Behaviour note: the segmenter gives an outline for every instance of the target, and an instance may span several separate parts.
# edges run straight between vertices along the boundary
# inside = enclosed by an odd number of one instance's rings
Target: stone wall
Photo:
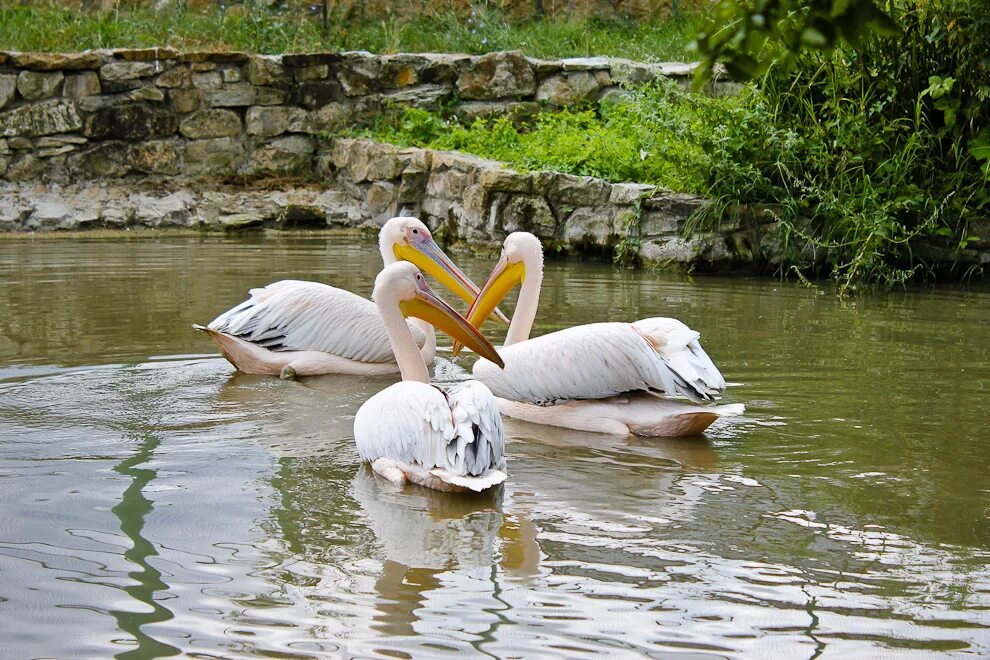
[[[368,140],[339,138],[318,143],[314,156],[320,183],[265,189],[254,186],[212,185],[201,191],[182,178],[146,177],[136,181],[91,181],[67,185],[0,182],[0,231],[74,230],[91,228],[166,227],[224,230],[270,227],[353,228],[375,232],[389,217],[402,214],[420,216],[445,242],[497,248],[510,231],[532,231],[549,247],[573,253],[612,254],[617,248],[645,262],[722,265],[747,260],[764,235],[765,223],[753,222],[714,234],[705,233],[683,238],[684,224],[690,214],[706,202],[700,197],[661,190],[654,186],[632,183],[609,183],[601,179],[548,172],[517,172],[498,162],[464,154],[389,145]]]
[[[435,54],[374,55],[362,52],[264,56],[233,52],[180,53],[166,48],[91,51],[69,54],[0,52],[0,178],[14,181],[41,180],[68,181],[130,175],[178,175],[195,177],[268,176],[310,172],[317,145],[313,134],[337,131],[374,118],[390,107],[453,108],[467,118],[512,112],[534,113],[541,107],[561,107],[621,93],[621,85],[637,85],[660,76],[686,77],[692,68],[683,64],[647,64],[604,58],[540,61],[509,51],[478,56]]]

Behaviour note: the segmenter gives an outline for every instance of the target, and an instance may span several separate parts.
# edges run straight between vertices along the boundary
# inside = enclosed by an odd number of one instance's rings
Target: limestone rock
[[[691,214],[699,209],[705,203],[703,199],[697,196],[688,194],[664,192],[656,195],[643,201],[640,225],[642,236],[648,238],[678,234],[684,223]]]
[[[584,71],[580,71],[551,77],[542,82],[537,93],[537,100],[561,107],[571,105],[582,101],[595,99],[601,87],[594,74]]]
[[[175,226],[187,226],[195,221],[195,203],[190,193],[186,191],[179,191],[159,198],[139,193],[132,195],[129,200],[134,208],[134,221],[142,225],[152,227]]]
[[[432,85],[421,85],[383,94],[381,98],[383,104],[408,105],[424,109],[433,109],[446,100],[452,95],[452,89],[447,85],[436,84]]]
[[[502,228],[506,234],[516,231],[528,231],[541,238],[553,238],[556,226],[556,220],[544,197],[533,195],[513,195],[502,210]]]
[[[590,243],[594,245],[603,247],[614,243],[618,238],[616,228],[613,221],[612,208],[605,206],[597,207],[582,207],[575,210],[568,218],[565,226],[564,241],[573,246]]]
[[[186,113],[193,112],[199,109],[203,103],[204,97],[203,92],[197,89],[170,89],[168,95],[172,108],[179,113]]]
[[[298,116],[294,116],[290,126],[291,131],[314,133],[319,132],[336,132],[353,124],[355,119],[355,106],[347,103],[330,103],[317,110],[310,113],[302,121]]]
[[[253,103],[256,105],[280,105],[284,104],[288,95],[285,90],[271,87],[255,87],[255,93]]]
[[[73,212],[71,208],[64,204],[56,201],[41,201],[36,204],[28,220],[28,225],[38,229],[70,228],[72,223]]]
[[[369,212],[375,216],[384,213],[391,205],[395,196],[395,185],[388,182],[375,182],[368,188],[366,200]]]
[[[0,136],[37,136],[77,131],[82,128],[82,121],[71,102],[63,100],[51,100],[44,102],[21,107],[5,113],[0,113]]]
[[[228,137],[191,141],[186,145],[185,154],[185,168],[187,174],[197,176],[226,176],[235,174],[243,161],[244,149],[240,141]]]
[[[27,52],[13,54],[11,58],[14,65],[19,68],[37,71],[96,69],[102,65],[104,60],[102,54],[98,52],[60,53],[50,53],[44,52],[34,53]]]
[[[482,100],[508,98],[533,95],[535,88],[535,78],[532,66],[519,51],[486,54],[472,61],[473,66],[461,73],[457,81],[458,92],[461,98],[471,100]]]
[[[215,91],[220,90],[223,86],[223,81],[219,73],[214,71],[212,72],[192,74],[192,83],[195,88],[207,91]]]
[[[175,175],[180,173],[179,158],[178,150],[171,143],[164,141],[148,141],[133,146],[129,154],[129,162],[131,167],[138,171],[153,174]]]
[[[84,133],[87,137],[94,139],[110,139],[133,140],[167,137],[176,131],[178,122],[174,114],[167,108],[141,103],[131,103],[98,110],[87,117],[85,122]]]
[[[292,125],[300,126],[305,119],[307,114],[303,109],[292,107],[265,107],[253,106],[248,109],[246,115],[246,130],[249,135],[257,135],[265,137],[273,137],[288,131]]]
[[[226,137],[234,137],[241,134],[241,120],[237,113],[228,110],[218,109],[197,111],[183,120],[179,126],[179,131],[185,138],[196,139]]]
[[[233,83],[243,81],[243,73],[240,68],[233,67],[235,68],[225,68],[220,71],[222,79],[224,83]]]
[[[13,160],[8,167],[5,175],[8,180],[15,181],[26,181],[38,178],[45,170],[45,163],[32,154],[28,153],[18,157]]]
[[[648,197],[656,191],[657,187],[653,185],[633,183],[617,183],[611,185],[609,197],[609,202],[614,204],[625,205],[633,204],[640,200]]]
[[[77,100],[87,97],[97,95],[101,93],[101,87],[98,75],[92,71],[84,71],[78,74],[70,75],[66,77],[63,89],[63,93],[66,98]]]
[[[247,82],[241,82],[224,85],[220,90],[207,93],[208,104],[212,107],[235,107],[248,106],[254,104],[256,91],[255,87]]]
[[[293,101],[308,109],[321,108],[335,101],[341,101],[345,96],[341,85],[335,78],[323,80],[309,81],[298,84],[295,88]]]
[[[559,60],[564,71],[587,71],[605,69],[610,68],[610,62],[608,58],[604,57],[579,57],[575,58],[570,58]]]
[[[612,59],[610,71],[612,80],[620,84],[633,85],[641,85],[652,81],[658,78],[661,74],[659,67],[655,65],[648,64],[626,59]]]
[[[310,138],[298,135],[294,135],[275,140],[254,151],[241,171],[242,174],[290,174],[299,173],[311,170],[314,147]]]
[[[253,56],[248,60],[247,69],[247,77],[249,82],[254,85],[260,85],[265,86],[285,84],[289,79],[279,57],[275,56],[262,56]]]
[[[17,76],[13,75],[0,75],[0,110],[8,104],[15,98],[16,94],[17,80]]]
[[[452,199],[459,199],[463,194],[468,182],[468,177],[466,173],[451,169],[446,170],[435,171],[430,175],[427,186],[427,195]]]
[[[381,70],[381,63],[379,59],[369,54],[352,53],[346,55],[343,61],[339,63],[336,69],[336,76],[341,85],[344,92],[347,96],[360,96],[370,94],[379,87],[379,77]]]
[[[184,67],[175,67],[163,73],[156,78],[155,82],[156,86],[167,88],[184,88],[192,86],[192,75],[188,68]]]
[[[383,87],[388,88],[399,88],[414,85],[419,82],[419,75],[415,67],[411,63],[396,59],[394,56],[384,58],[379,76],[379,80]]]
[[[75,154],[69,157],[68,166],[70,172],[80,179],[99,178],[113,178],[123,176],[129,171],[130,167],[128,163],[130,146],[124,142],[113,141],[104,143],[86,151]]]
[[[56,93],[64,79],[64,75],[61,71],[49,72],[38,72],[27,70],[21,72],[17,77],[17,89],[21,96],[28,100],[33,100],[51,97]]]
[[[150,48],[134,48],[116,49],[111,52],[114,58],[130,61],[152,62],[162,60],[176,60],[179,56],[179,52],[175,49],[163,47],[152,47]]]
[[[329,76],[329,65],[325,64],[315,64],[310,66],[298,67],[293,72],[293,76],[296,82],[325,79]]]
[[[578,176],[559,173],[552,175],[546,187],[546,193],[553,203],[580,206],[589,206],[596,205],[606,200],[609,195],[609,186],[603,180],[587,176]]]
[[[533,179],[530,174],[508,169],[501,169],[489,168],[481,171],[478,182],[485,188],[492,191],[530,193],[533,187]]]
[[[113,82],[126,81],[130,81],[154,75],[162,71],[162,69],[158,62],[149,62],[141,61],[131,62],[126,61],[122,62],[112,62],[107,64],[100,68],[100,78],[105,81]]]

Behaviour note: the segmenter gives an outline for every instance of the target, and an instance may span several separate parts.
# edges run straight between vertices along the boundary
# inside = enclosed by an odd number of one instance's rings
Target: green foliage
[[[734,209],[741,203],[773,203],[779,206],[784,246],[790,248],[787,266],[828,271],[839,281],[842,293],[865,281],[892,283],[906,279],[925,267],[915,254],[920,240],[954,240],[960,249],[972,242],[968,221],[988,212],[989,151],[990,43],[984,36],[990,31],[990,6],[978,0],[911,1],[892,4],[890,9],[904,37],[897,41],[874,39],[825,53],[816,51],[799,54],[789,69],[773,69],[761,82],[753,101],[713,146],[711,194],[724,203],[715,208]]]
[[[388,16],[356,21],[332,16],[327,36],[322,35],[319,12],[266,6],[259,2],[247,2],[239,11],[225,11],[220,5],[201,11],[174,10],[166,14],[140,8],[103,12],[74,10],[56,2],[27,5],[0,2],[0,48],[27,51],[69,51],[97,48],[171,46],[181,49],[230,49],[261,53],[307,52],[329,50],[368,50],[374,52],[456,52],[481,53],[499,50],[521,50],[531,56],[549,58],[601,55],[629,57],[646,61],[684,59],[701,19],[692,13],[680,13],[670,20],[643,23],[591,20],[556,21],[545,19],[517,22],[492,9],[478,9],[466,18],[449,11],[403,19]]]
[[[899,34],[898,26],[880,7],[876,0],[719,0],[711,10],[708,22],[698,34],[696,46],[704,64],[698,71],[698,81],[709,79],[715,62],[723,61],[732,77],[738,80],[750,80],[765,74],[771,65],[786,70],[791,69],[802,50],[829,51],[844,43],[860,48],[872,35],[893,36]]]
[[[503,161],[521,170],[552,170],[619,181],[636,181],[652,183],[676,190],[701,192],[706,188],[708,159],[699,136],[708,132],[718,120],[744,101],[737,98],[712,98],[685,94],[669,81],[660,82],[631,92],[627,100],[603,104],[597,109],[578,109],[542,113],[527,122],[505,116],[463,125],[456,120],[413,108],[406,108],[399,114],[385,117],[372,129],[360,133],[403,145],[464,151]]]

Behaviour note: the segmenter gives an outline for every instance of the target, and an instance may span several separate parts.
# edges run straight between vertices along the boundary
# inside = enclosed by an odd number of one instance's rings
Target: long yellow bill
[[[449,335],[457,342],[467,346],[480,355],[504,369],[504,362],[490,342],[473,326],[432,291],[424,278],[414,299],[400,302],[400,309],[405,316],[416,316]]]
[[[477,285],[461,271],[432,238],[422,238],[406,245],[395,244],[393,250],[396,257],[410,262],[432,276],[461,299],[470,304],[474,303],[479,293]],[[508,317],[496,308],[494,312],[497,318],[505,324],[509,323]]]
[[[473,326],[480,329],[483,324],[493,312],[500,301],[516,286],[522,283],[525,278],[525,267],[521,262],[509,264],[504,254],[497,263],[479,294],[466,314],[467,321]],[[456,358],[462,346],[455,342],[453,354]]]

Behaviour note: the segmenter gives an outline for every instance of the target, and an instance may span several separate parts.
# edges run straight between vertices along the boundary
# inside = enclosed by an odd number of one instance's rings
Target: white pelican
[[[667,318],[648,318],[631,323],[609,322],[577,326],[529,339],[537,311],[543,274],[543,252],[538,239],[530,233],[516,232],[506,238],[500,259],[466,317],[478,328],[512,287],[521,284],[518,300],[500,356],[504,361],[504,371],[486,360],[477,361],[472,374],[492,390],[504,415],[527,421],[585,431],[652,436],[694,435],[700,433],[721,415],[741,414],[743,406],[698,406],[661,398],[655,392],[684,396],[696,402],[710,401],[725,388],[725,381],[698,341],[700,335],[678,320]]]
[[[485,385],[476,381],[466,381],[444,391],[429,384],[429,372],[404,316],[416,316],[450,335],[495,364],[502,364],[499,355],[487,340],[461,316],[435,295],[420,272],[413,264],[400,262],[385,267],[376,279],[373,298],[385,327],[403,380],[374,395],[361,406],[354,419],[354,436],[359,455],[371,464],[374,471],[399,486],[408,481],[435,489],[456,492],[467,490],[480,491],[505,481],[504,434],[501,417],[494,397]]]
[[[284,378],[332,373],[373,375],[398,372],[384,326],[373,303],[351,292],[315,282],[284,280],[251,290],[249,299],[217,317],[207,326],[192,326],[209,334],[225,358],[241,371],[252,374],[279,375]],[[479,289],[449,258],[436,243],[426,225],[416,218],[396,217],[385,223],[379,234],[379,248],[385,265],[404,259],[417,265],[469,303],[474,301]],[[414,320],[411,325],[414,338],[426,361],[432,364],[435,354],[435,334],[430,326]]]

